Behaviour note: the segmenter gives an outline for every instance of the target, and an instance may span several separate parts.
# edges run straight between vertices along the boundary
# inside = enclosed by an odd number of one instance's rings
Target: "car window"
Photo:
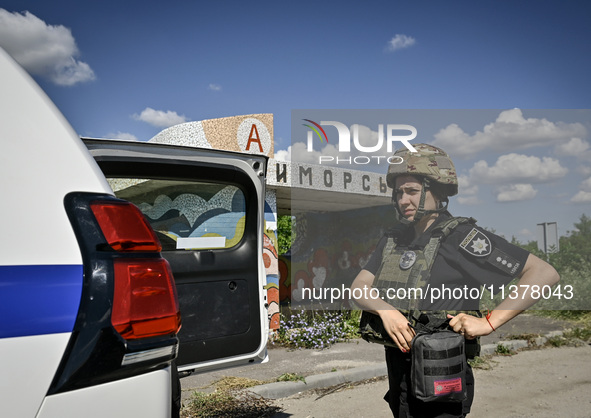
[[[222,183],[178,180],[111,178],[108,180],[116,196],[129,201],[138,206],[158,235],[163,247],[163,251],[229,248],[239,243],[244,234],[245,214],[245,196],[241,189],[234,185]]]

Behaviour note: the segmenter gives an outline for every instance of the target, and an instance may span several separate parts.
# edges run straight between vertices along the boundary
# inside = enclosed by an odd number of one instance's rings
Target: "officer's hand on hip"
[[[487,318],[480,318],[463,313],[461,313],[455,316],[448,314],[447,317],[451,319],[449,325],[454,331],[464,336],[468,339],[473,339],[480,336],[484,336],[490,334],[493,330],[486,319]]]
[[[387,332],[401,351],[405,353],[410,351],[411,346],[411,342],[415,335],[415,331],[410,325],[407,318],[397,310],[393,309],[379,310],[379,315]]]

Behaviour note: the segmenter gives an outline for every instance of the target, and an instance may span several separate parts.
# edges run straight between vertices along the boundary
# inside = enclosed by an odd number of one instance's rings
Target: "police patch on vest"
[[[413,266],[416,261],[417,257],[416,252],[408,250],[410,251],[405,251],[402,255],[400,259],[399,265],[402,270],[406,270]]]
[[[492,249],[492,245],[488,237],[483,233],[475,228],[473,228],[460,243],[460,247],[467,252],[475,256],[487,256],[491,253]]]
[[[496,248],[492,252],[491,256],[487,260],[487,262],[508,274],[514,276],[520,266],[520,262],[515,259],[502,251]]]

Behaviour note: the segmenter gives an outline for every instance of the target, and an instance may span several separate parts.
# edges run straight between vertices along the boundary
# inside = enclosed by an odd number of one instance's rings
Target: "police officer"
[[[387,176],[387,185],[393,189],[392,198],[400,224],[380,240],[369,262],[352,283],[352,289],[361,289],[357,294],[365,296],[355,301],[365,311],[375,315],[387,340],[386,353],[389,381],[389,390],[385,397],[395,417],[462,417],[469,413],[474,394],[473,377],[470,367],[466,364],[466,380],[467,396],[464,401],[450,402],[423,402],[409,394],[412,343],[419,321],[428,321],[438,316],[449,320],[449,328],[465,337],[468,357],[479,353],[478,337],[488,335],[537,301],[524,285],[513,299],[507,298],[485,317],[478,311],[478,292],[483,286],[497,290],[518,276],[520,284],[553,285],[560,279],[555,269],[544,261],[498,236],[480,228],[469,218],[453,218],[447,210],[448,198],[458,193],[458,181],[453,162],[443,150],[427,144],[414,145],[417,152],[410,152],[405,148],[396,152],[404,160],[402,164],[390,165]],[[401,290],[408,291],[411,287],[432,290],[418,301],[401,298]],[[367,288],[380,287],[382,298],[368,297]]]

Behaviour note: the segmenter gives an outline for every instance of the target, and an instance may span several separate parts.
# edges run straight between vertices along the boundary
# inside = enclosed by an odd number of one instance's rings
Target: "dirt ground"
[[[470,416],[477,417],[534,417],[538,418],[561,417],[591,417],[591,346],[586,345],[579,347],[546,348],[540,350],[524,351],[512,356],[495,356],[492,360],[490,370],[475,370],[476,382],[476,396]],[[314,393],[308,392],[279,400],[277,404],[284,408],[283,412],[274,415],[274,418],[315,418],[343,416],[381,418],[392,417],[386,404],[381,398],[388,388],[385,379],[345,388],[341,388],[332,393]]]

